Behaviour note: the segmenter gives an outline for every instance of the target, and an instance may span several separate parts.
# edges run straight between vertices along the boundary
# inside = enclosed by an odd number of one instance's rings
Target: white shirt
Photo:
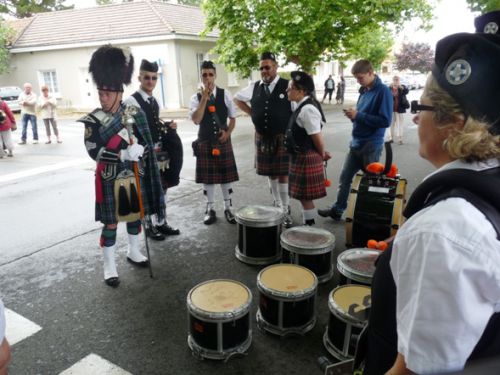
[[[321,125],[322,121],[321,114],[315,106],[311,104],[305,104],[301,109],[296,121],[298,126],[305,129],[307,134],[310,135],[317,134],[321,132]],[[302,103],[307,100],[310,96],[306,96],[298,103],[292,101],[292,110],[295,111],[300,105]]]
[[[236,116],[236,108],[232,98],[231,94],[228,90],[224,90],[224,101],[228,111],[228,117],[231,118],[235,118]],[[190,102],[189,119],[193,120],[192,119],[192,115],[197,109],[199,105],[198,95],[196,94],[195,94],[191,97]],[[215,88],[212,93],[214,97],[215,99],[216,97],[216,92],[217,92],[216,88]]]
[[[50,95],[46,98],[43,94],[39,97],[38,104],[38,105],[41,111],[41,118],[44,119],[51,119],[49,118],[55,119],[56,117],[56,112],[57,102],[56,98],[55,98]]]
[[[128,97],[124,102],[125,105],[129,105],[134,106],[140,108],[140,106],[135,97],[131,95],[131,96]],[[154,96],[149,96],[146,92],[139,88],[137,91],[142,97],[145,102],[148,103],[148,99]]]
[[[243,89],[237,93],[235,95],[235,99],[245,102],[250,102],[252,98],[255,85],[256,84],[257,84],[261,85],[265,83],[261,80],[257,82],[253,82]],[[272,93],[277,83],[280,78],[277,74],[275,78],[269,85],[269,89],[270,93]]]
[[[37,95],[32,92],[30,94],[26,94],[23,90],[18,97],[18,101],[21,107],[21,114],[37,115],[36,114]],[[23,101],[27,101],[27,104],[22,104]]]
[[[407,367],[412,371],[420,374],[437,373],[462,370],[467,359],[478,342],[492,314],[500,311],[500,242],[492,225],[479,210],[462,198],[449,198],[417,212],[399,230],[395,239],[390,265],[397,289],[397,317],[398,351],[404,355]],[[500,166],[500,160],[493,159],[485,163],[466,163],[458,160],[444,166],[438,170],[461,168],[480,170]]]

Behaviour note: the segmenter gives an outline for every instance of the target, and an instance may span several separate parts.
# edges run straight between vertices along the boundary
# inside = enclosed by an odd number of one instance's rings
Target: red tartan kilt
[[[326,196],[326,191],[325,184],[323,158],[315,151],[310,150],[306,153],[299,153],[292,156],[290,165],[289,184],[289,195],[293,198],[299,200],[314,200]]]
[[[278,140],[277,143],[278,145],[276,153],[271,155],[265,154],[261,151],[261,140],[263,136],[256,132],[255,135],[255,140],[256,152],[255,165],[258,175],[271,176],[287,176],[289,173],[290,161],[290,157],[283,143],[284,137],[282,134],[277,135]]]
[[[212,156],[212,147],[211,143],[207,141],[199,142],[197,147],[196,174],[196,183],[215,184],[221,184],[234,182],[239,180],[237,169],[231,142],[230,139],[228,141],[222,144],[218,143],[216,147],[220,150],[220,155],[216,156]]]

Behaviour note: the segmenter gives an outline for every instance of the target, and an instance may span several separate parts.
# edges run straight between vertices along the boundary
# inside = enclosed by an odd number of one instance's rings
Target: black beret
[[[89,65],[89,71],[98,89],[105,89],[111,91],[123,91],[123,84],[130,85],[134,64],[134,59],[128,48],[119,48],[108,44],[97,49],[92,56]]]
[[[474,22],[476,29],[476,33],[499,34],[500,18],[500,11],[493,11],[480,16],[476,17]]]
[[[261,55],[260,60],[271,60],[275,62],[276,62],[276,58],[274,53],[270,52],[263,52]]]
[[[216,68],[213,62],[212,61],[204,60],[201,65],[201,69],[211,69],[216,70]]]
[[[466,113],[479,120],[484,120],[493,125],[492,133],[500,133],[500,106],[497,101],[500,96],[500,70],[498,64],[500,60],[500,35],[494,34],[478,34],[461,33],[451,35],[440,40],[436,46],[435,63],[431,71],[441,87],[457,101]]]
[[[154,72],[154,73],[158,72],[158,66],[157,62],[150,62],[147,60],[143,59],[141,62],[140,69],[140,71]]]
[[[292,71],[291,74],[291,78],[297,88],[301,89],[305,91],[309,94],[314,92],[315,91],[315,87],[313,79],[310,75],[304,72],[300,71]]]

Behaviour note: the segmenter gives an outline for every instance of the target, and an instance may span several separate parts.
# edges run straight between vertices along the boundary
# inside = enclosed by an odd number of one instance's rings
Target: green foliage
[[[97,5],[105,5],[112,4],[120,2],[130,2],[134,0],[95,0]],[[199,6],[201,2],[201,0],[178,0],[178,3],[181,4],[186,5]],[[169,2],[169,0],[159,0],[165,2]]]
[[[257,63],[259,54],[265,50],[269,50],[285,57],[286,61],[298,64],[303,70],[311,72],[314,66],[321,60],[329,61],[349,56],[360,55],[360,51],[368,46],[361,38],[374,30],[383,30],[388,23],[400,26],[407,20],[417,17],[421,19],[424,25],[430,21],[432,8],[426,0],[401,1],[397,0],[223,0],[202,0],[202,8],[206,15],[206,24],[205,35],[212,30],[218,30],[219,38],[213,52],[219,55],[218,61],[231,70],[237,72],[242,76],[248,76]],[[386,46],[385,40],[382,49]]]
[[[19,18],[29,17],[36,13],[38,13],[56,10],[72,9],[74,5],[66,6],[62,4],[66,1],[64,0],[3,0],[0,4],[0,13],[5,14]]]
[[[467,4],[468,4],[471,11],[477,11],[483,13],[489,12],[491,11],[500,10],[500,0],[466,0]]]
[[[423,73],[430,72],[434,58],[434,52],[430,45],[425,43],[404,43],[399,54],[395,54],[396,60],[396,65],[398,70],[407,70],[407,69]]]
[[[9,69],[9,52],[6,46],[10,45],[13,39],[15,34],[14,30],[7,25],[4,20],[0,20],[0,74],[6,73]]]
[[[344,61],[349,58],[358,59],[366,59],[370,61],[376,70],[379,70],[382,63],[388,56],[392,47],[394,42],[394,38],[392,34],[388,29],[381,27],[377,29],[373,29],[360,34],[352,39],[345,42],[344,46],[346,50],[351,51],[349,55],[344,57]]]

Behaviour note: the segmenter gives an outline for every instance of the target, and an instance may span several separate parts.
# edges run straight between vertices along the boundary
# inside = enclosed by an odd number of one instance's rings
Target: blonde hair
[[[460,129],[455,128],[450,134],[443,144],[443,147],[452,158],[465,160],[466,162],[479,161],[484,161],[491,158],[500,158],[500,135],[494,135],[487,130],[491,125],[482,119],[477,119],[467,114],[453,98],[444,90],[439,85],[431,73],[428,78],[424,90],[423,95],[430,100],[435,108],[433,113],[433,117],[439,128],[452,128],[458,119],[465,119],[464,126]]]
[[[49,91],[49,89],[47,85],[42,85],[41,87],[41,91],[44,91],[45,90]]]

